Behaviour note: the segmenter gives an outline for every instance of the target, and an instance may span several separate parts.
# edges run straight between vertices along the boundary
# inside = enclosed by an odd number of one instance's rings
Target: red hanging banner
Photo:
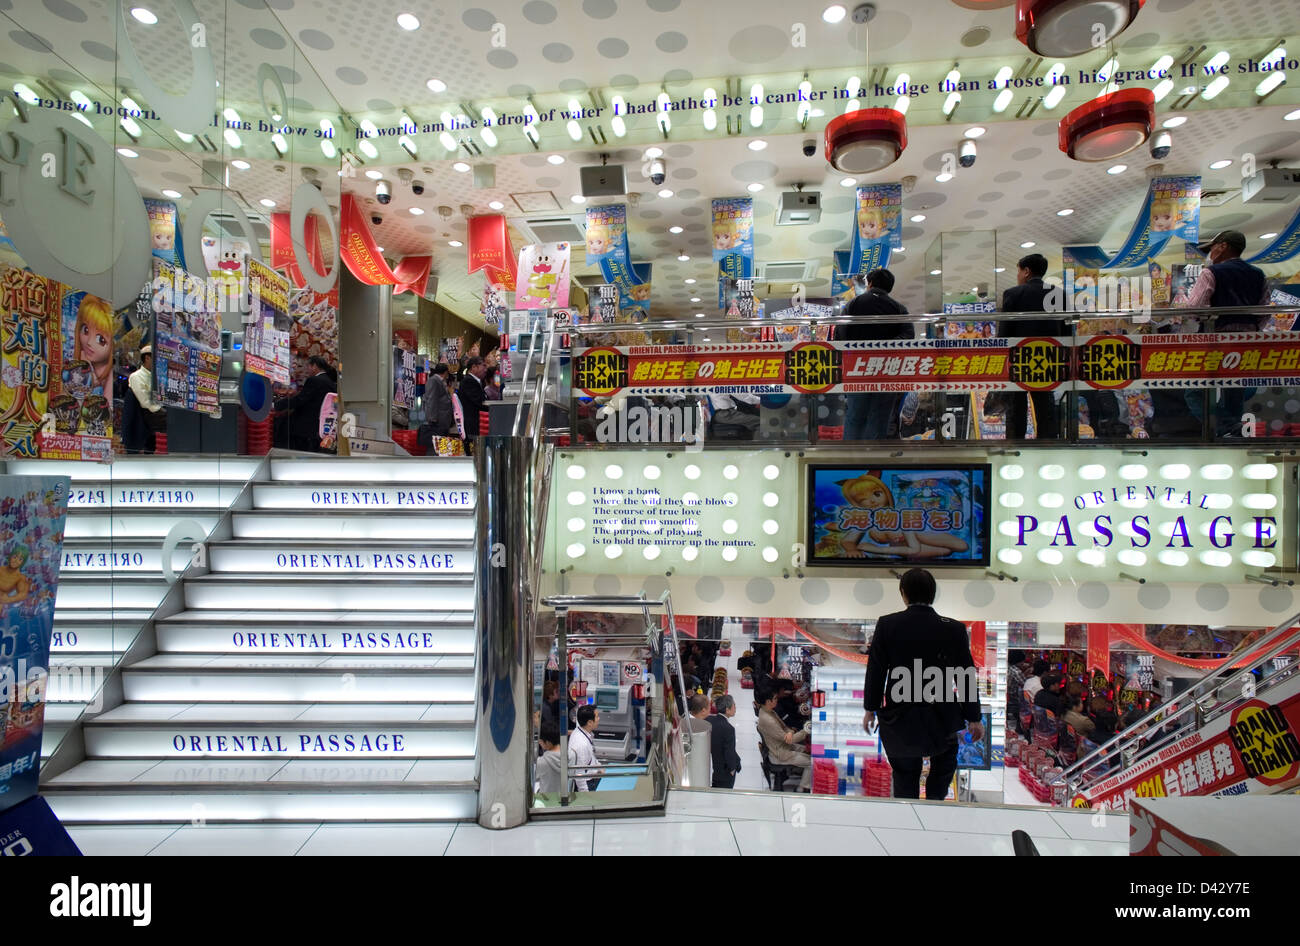
[[[342,196],[340,220],[341,240],[340,253],[349,269],[358,280],[368,285],[396,285],[398,293],[410,291],[421,296],[425,293],[432,260],[431,256],[406,257],[399,262],[395,270],[389,268],[371,234],[353,195],[346,193]]]
[[[968,623],[971,654],[975,667],[980,668],[985,667],[986,634],[986,621],[973,621]]]
[[[509,238],[505,216],[497,214],[468,217],[468,273],[472,274],[486,268],[488,281],[502,286],[512,292],[516,289],[517,263]]]
[[[1087,645],[1087,668],[1090,673],[1099,669],[1104,674],[1109,674],[1110,662],[1111,625],[1102,623],[1090,623],[1086,625]]]
[[[306,283],[294,253],[289,213],[271,213],[271,268],[284,271],[294,288],[304,288]],[[309,261],[318,274],[324,274],[326,270],[323,253],[319,238],[318,221],[315,215],[308,215],[305,221],[305,239]]]
[[[677,631],[682,634],[694,638],[698,638],[698,630],[697,626],[698,620],[697,616],[679,615],[675,615],[675,626]],[[666,614],[662,616],[661,625],[666,631],[668,627],[668,619]]]

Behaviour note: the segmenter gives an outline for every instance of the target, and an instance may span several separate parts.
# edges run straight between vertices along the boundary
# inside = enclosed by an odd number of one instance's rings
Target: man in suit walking
[[[966,625],[939,615],[932,609],[937,587],[932,574],[916,567],[903,574],[899,591],[908,609],[880,617],[870,645],[864,692],[864,729],[871,731],[879,715],[880,735],[893,772],[893,793],[896,798],[919,798],[922,758],[930,758],[930,771],[926,783],[926,799],[943,801],[957,767],[957,732],[964,727],[976,741],[983,740],[977,675],[970,651]]]
[[[479,437],[480,429],[480,413],[485,410],[486,395],[483,380],[488,370],[482,357],[474,356],[467,360],[461,375],[461,383],[457,393],[462,406],[467,439]]]
[[[1033,398],[1037,440],[1060,438],[1060,425],[1053,391],[1036,391],[1027,396],[1023,391],[1010,393],[1006,432],[1006,439],[1025,439],[1027,435],[1029,397]],[[1001,312],[1046,312],[1045,300],[1050,291],[1043,281],[1049,263],[1043,255],[1035,253],[1021,258],[1018,263],[1017,284],[1004,292]],[[1003,337],[1066,337],[1068,333],[1063,319],[1008,320],[999,323],[999,335]]]
[[[741,761],[736,750],[736,733],[729,719],[736,714],[735,700],[730,695],[721,695],[714,702],[716,713],[707,717],[707,721],[712,728],[711,741],[712,767],[712,788],[734,788],[735,779],[741,768]]]
[[[844,440],[877,440],[898,437],[898,415],[904,395],[898,393],[846,394],[846,407]],[[848,303],[844,311],[845,315],[907,315],[907,309],[890,295],[895,282],[893,274],[887,269],[879,268],[867,273],[867,290]],[[839,339],[857,341],[874,341],[912,339],[915,335],[913,323],[905,321],[852,324],[841,326],[837,333]]]
[[[308,368],[309,374],[298,393],[275,402],[274,409],[278,412],[288,411],[288,438],[290,449],[312,452],[321,452],[320,421],[321,408],[326,395],[336,391],[335,371],[323,357],[313,356],[309,359]]]

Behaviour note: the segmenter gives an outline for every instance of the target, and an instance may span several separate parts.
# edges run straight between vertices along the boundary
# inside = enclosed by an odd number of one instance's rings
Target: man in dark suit
[[[1018,312],[1046,312],[1045,300],[1050,291],[1043,281],[1049,263],[1043,255],[1035,253],[1022,257],[1018,263],[1017,284],[1004,292],[1001,311],[1009,313]],[[1003,337],[1066,337],[1068,333],[1064,319],[1006,320],[999,323],[999,335]],[[1060,426],[1053,391],[1032,392],[1038,440],[1057,439],[1060,435]],[[1006,434],[1007,439],[1025,439],[1027,435],[1028,413],[1028,398],[1024,392],[1012,392],[1009,397]]]
[[[844,440],[876,440],[898,436],[898,413],[904,395],[899,393],[846,394]],[[877,269],[866,274],[867,290],[848,303],[844,311],[845,315],[907,315],[907,309],[890,295],[895,282],[893,274],[886,269]],[[878,341],[915,338],[914,327],[910,321],[861,323],[839,326],[836,338],[854,341]]]
[[[437,363],[427,384],[425,397],[427,408],[425,422],[419,427],[418,438],[420,445],[427,447],[433,446],[433,437],[456,436],[454,412],[450,390],[447,385],[449,369],[445,363]]]
[[[926,799],[943,801],[957,766],[957,732],[965,727],[976,741],[983,740],[977,675],[970,652],[966,625],[937,614],[932,607],[937,587],[933,576],[925,569],[911,569],[902,576],[899,590],[908,609],[879,618],[869,650],[864,697],[864,729],[870,732],[879,714],[880,735],[893,772],[893,795],[898,798],[919,798],[922,758],[930,758],[930,770],[926,785]]]
[[[282,398],[273,405],[277,412],[288,412],[289,445],[291,449],[312,452],[321,452],[319,427],[322,404],[327,394],[335,392],[334,370],[321,356],[312,356],[309,360],[309,374],[298,393],[290,397]]]
[[[711,741],[712,767],[712,788],[734,788],[735,777],[741,769],[741,761],[736,750],[736,736],[734,728],[728,720],[736,714],[735,700],[730,695],[722,695],[714,701],[716,713],[707,717],[707,721],[712,728]]]
[[[487,373],[487,367],[482,357],[474,356],[467,360],[460,375],[461,383],[457,393],[462,407],[467,439],[477,437],[480,432],[480,413],[485,410],[486,397],[483,380]]]

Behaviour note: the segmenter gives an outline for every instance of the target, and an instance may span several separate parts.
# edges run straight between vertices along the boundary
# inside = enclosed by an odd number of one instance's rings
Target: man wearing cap
[[[140,350],[141,366],[128,377],[129,396],[124,404],[123,413],[123,445],[129,453],[154,453],[154,433],[166,430],[164,406],[155,398],[153,390],[153,354],[151,345],[145,345]]]
[[[1185,306],[1196,308],[1268,306],[1270,293],[1264,272],[1240,258],[1246,247],[1246,237],[1240,231],[1226,230],[1197,246],[1199,250],[1208,255],[1208,264],[1203,267]],[[1217,433],[1221,437],[1238,427],[1244,412],[1247,390],[1241,387],[1221,388],[1218,409]],[[1268,320],[1268,316],[1231,313],[1216,318],[1216,332],[1258,332]]]

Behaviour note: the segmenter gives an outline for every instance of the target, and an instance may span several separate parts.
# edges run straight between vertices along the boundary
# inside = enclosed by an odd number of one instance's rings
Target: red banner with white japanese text
[[[405,257],[391,270],[379,251],[353,194],[345,193],[342,198],[340,219],[341,241],[341,255],[349,269],[358,280],[368,285],[395,285],[398,293],[410,291],[421,297],[425,292],[433,258],[428,255]]]

